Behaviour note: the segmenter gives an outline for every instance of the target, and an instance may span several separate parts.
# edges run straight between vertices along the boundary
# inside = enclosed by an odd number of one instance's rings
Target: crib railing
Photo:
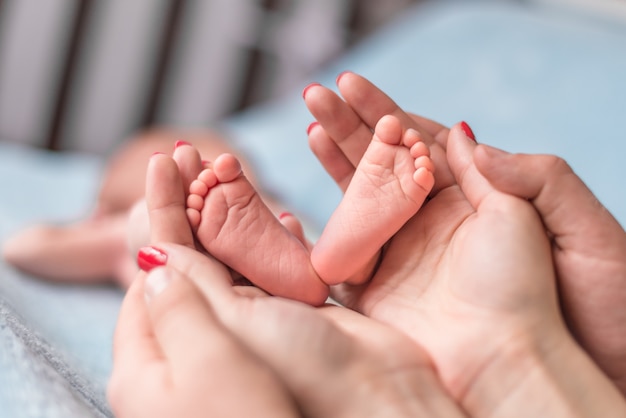
[[[70,149],[104,154],[133,132],[144,127],[156,125],[173,125],[181,127],[206,126],[234,112],[281,94],[306,81],[307,75],[415,0],[396,0],[381,2],[369,0],[132,0],[0,0],[0,139],[56,150]]]

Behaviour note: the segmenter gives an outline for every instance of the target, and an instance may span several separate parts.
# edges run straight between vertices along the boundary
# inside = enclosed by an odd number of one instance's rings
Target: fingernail
[[[140,248],[137,255],[137,263],[140,269],[146,272],[150,271],[154,268],[160,266],[164,266],[167,261],[167,254],[161,250],[151,246]]]
[[[187,146],[191,145],[191,144],[187,142],[182,140],[179,140],[175,142],[175,148],[177,148],[181,146]]]
[[[308,136],[313,129],[314,128],[319,125],[319,122],[315,121],[314,120],[307,128],[307,134]]]
[[[337,77],[336,80],[336,84],[338,85],[340,81],[343,76],[349,73],[351,73],[351,71],[345,71],[341,72]]]
[[[160,268],[154,270],[148,274],[146,278],[144,290],[144,297],[147,303],[148,303],[155,297],[162,293],[168,286],[172,280],[170,273],[167,268]]]
[[[151,155],[154,156],[158,155],[162,155],[165,153],[161,152],[157,151],[158,152],[155,152]]]
[[[468,124],[464,121],[462,121],[460,125],[461,128],[464,132],[466,136],[475,142],[477,142],[474,134],[472,130]]]
[[[279,214],[278,219],[281,220],[286,217],[293,216],[293,214],[289,212],[283,212]]]
[[[302,93],[302,97],[305,98],[307,93],[310,88],[317,86],[321,86],[321,84],[316,82],[315,82],[308,85],[303,89]]]

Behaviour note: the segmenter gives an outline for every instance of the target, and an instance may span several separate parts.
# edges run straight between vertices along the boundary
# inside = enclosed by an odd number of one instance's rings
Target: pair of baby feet
[[[230,154],[223,154],[199,172],[195,180],[190,182],[186,205],[187,217],[199,243],[212,255],[270,294],[286,297],[315,305],[323,304],[328,296],[329,286],[345,282],[356,284],[366,281],[371,274],[379,252],[384,244],[420,209],[434,184],[434,165],[431,160],[428,147],[421,141],[419,133],[411,129],[405,130],[395,116],[382,117],[376,126],[371,142],[358,166],[342,200],[311,251],[304,238],[295,234],[278,219],[243,174],[239,161]]]

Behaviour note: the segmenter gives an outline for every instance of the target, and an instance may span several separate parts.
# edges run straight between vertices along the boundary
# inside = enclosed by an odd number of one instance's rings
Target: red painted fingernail
[[[289,212],[284,212],[280,213],[278,217],[279,219],[280,220],[281,220],[286,217],[293,216],[293,214]]]
[[[148,272],[154,268],[165,265],[167,261],[167,254],[161,250],[151,246],[140,248],[137,255],[137,263],[140,269],[146,272]]]
[[[315,82],[308,85],[303,89],[302,93],[302,97],[305,98],[307,93],[309,89],[316,86],[320,86],[322,84]]]
[[[349,73],[351,73],[351,71],[345,71],[341,72],[337,77],[336,80],[336,84],[338,85],[340,81],[343,76]]]
[[[464,132],[466,136],[475,142],[477,142],[474,134],[472,130],[468,124],[464,121],[462,121],[460,125],[461,128]]]
[[[191,145],[191,144],[187,142],[182,140],[179,140],[175,142],[175,148],[177,148],[181,146]]]
[[[307,135],[309,135],[313,128],[314,128],[319,125],[319,122],[315,121],[308,126],[307,131]]]

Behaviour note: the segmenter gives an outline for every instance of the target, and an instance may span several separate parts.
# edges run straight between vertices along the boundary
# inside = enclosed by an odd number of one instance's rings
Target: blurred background
[[[110,0],[0,0],[0,140],[57,150],[69,149],[104,155],[130,134],[146,126],[165,125],[184,127],[210,126],[216,121],[259,102],[278,97],[305,84],[316,70],[418,3],[440,3],[444,1],[408,0]],[[625,2],[620,0],[502,0],[497,3],[550,4],[626,20]],[[473,3],[467,0],[458,4]]]
[[[143,0],[0,0],[0,140],[34,145],[55,150],[68,149],[105,154],[118,142],[140,128],[155,125],[194,127],[207,126],[230,114],[262,101],[280,96],[295,86],[301,86],[312,72],[419,0],[169,0],[165,1]]]

